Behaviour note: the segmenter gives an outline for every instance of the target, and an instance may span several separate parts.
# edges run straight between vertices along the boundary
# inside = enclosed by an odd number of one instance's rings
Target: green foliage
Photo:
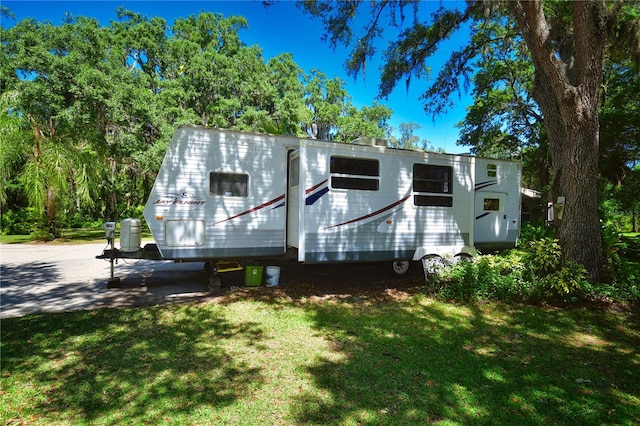
[[[558,269],[561,263],[562,252],[558,240],[550,238],[544,238],[529,242],[526,248],[525,262],[530,265],[530,269],[534,276],[538,276],[539,277],[549,275]]]
[[[616,198],[620,203],[623,211],[629,212],[635,210],[637,215],[640,211],[640,198],[632,195],[637,194],[640,187],[640,171],[633,172],[633,164],[637,164],[640,159],[640,127],[637,120],[640,115],[640,74],[633,67],[629,60],[621,60],[615,63],[608,63],[605,67],[603,84],[606,96],[600,110],[600,151],[599,172],[601,176],[616,186]]]
[[[2,211],[18,211],[26,203],[43,216],[37,223],[46,238],[58,228],[79,225],[93,218],[116,220],[125,213],[135,212],[146,200],[174,129],[185,123],[240,130],[300,136],[308,135],[347,142],[359,136],[386,137],[391,129],[387,123],[392,111],[381,104],[356,108],[352,104],[342,80],[328,77],[315,69],[308,75],[285,53],[266,61],[259,46],[248,46],[241,40],[241,32],[249,27],[246,19],[205,12],[176,20],[171,26],[160,17],[149,18],[130,10],[118,8],[118,19],[102,27],[94,18],[66,17],[60,25],[26,19],[9,28],[1,28],[0,77],[0,199]],[[19,229],[14,220],[27,217],[14,215],[10,227]],[[25,222],[22,228],[33,227],[33,222]]]
[[[613,226],[605,226],[603,229],[603,239],[605,250],[607,256],[605,265],[606,269],[604,283],[597,283],[589,288],[591,295],[609,300],[640,300],[640,236],[630,237],[619,234]]]
[[[527,268],[526,278],[532,283],[531,296],[547,299],[554,299],[558,298],[566,300],[577,297],[585,287],[588,275],[586,270],[583,266],[573,262],[563,262],[561,248],[557,240],[548,237],[529,242],[526,247],[526,251],[523,261]]]
[[[603,240],[607,255],[605,281],[598,283],[590,283],[588,274],[583,266],[572,262],[563,262],[558,241],[550,236],[549,228],[542,227],[527,227],[525,240],[521,241],[521,249],[514,249],[498,254],[478,256],[468,262],[459,262],[441,271],[436,277],[440,287],[438,297],[447,300],[470,301],[487,299],[491,300],[533,302],[559,302],[568,303],[584,300],[599,300],[625,302],[640,302],[640,236],[624,236],[616,232],[613,226],[603,227]]]
[[[628,301],[635,302],[640,301],[640,260],[634,260],[623,259],[614,264],[610,263],[607,264],[607,282],[592,284],[588,284],[587,291],[591,297],[608,301],[620,301],[624,302]]]
[[[447,269],[438,277],[444,285],[438,296],[448,300],[466,301],[482,299],[490,299],[508,301],[558,301],[569,302],[583,298],[587,295],[588,285],[588,275],[584,267],[572,262],[562,262],[561,250],[557,240],[549,237],[533,240],[524,245],[524,250],[511,250],[503,254],[478,256],[471,262],[460,262]]]
[[[514,250],[502,255],[485,255],[479,256],[468,262],[459,262],[444,270],[439,278],[444,285],[438,296],[447,300],[454,300],[467,301],[487,299],[510,301],[524,300],[528,294],[528,285],[525,279],[525,267],[523,261],[523,252]]]
[[[533,295],[538,295],[552,300],[558,299],[566,301],[569,299],[576,299],[579,295],[587,286],[588,273],[583,266],[574,262],[567,262],[567,264],[546,275],[538,276],[534,278]]]
[[[3,235],[30,235],[34,230],[36,228],[39,216],[36,210],[32,208],[21,208],[16,210],[10,210],[3,212],[0,216],[0,230]]]
[[[442,271],[439,271],[437,279],[442,283],[446,283],[439,292],[439,296],[445,300],[452,300],[467,301],[472,300],[478,297],[478,282],[479,268],[477,262],[462,262]]]
[[[539,226],[533,225],[529,223],[522,224],[520,231],[520,236],[518,242],[519,245],[522,246],[534,241],[543,239],[552,238],[554,231],[552,226],[545,226],[547,225]]]

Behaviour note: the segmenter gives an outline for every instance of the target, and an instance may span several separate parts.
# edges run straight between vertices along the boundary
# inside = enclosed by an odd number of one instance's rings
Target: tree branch
[[[558,52],[552,47],[549,28],[551,28],[545,17],[541,0],[535,0],[527,1],[520,0],[507,3],[516,20],[529,49],[537,72],[540,72],[547,76],[546,80],[551,82],[553,91],[558,102],[572,96],[571,93],[576,90],[569,81],[565,65],[558,56]]]

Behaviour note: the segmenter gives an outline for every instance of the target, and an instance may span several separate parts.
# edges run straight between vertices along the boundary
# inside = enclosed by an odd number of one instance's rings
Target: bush
[[[438,296],[446,300],[470,301],[477,298],[478,294],[478,267],[476,261],[468,261],[466,262],[459,262],[448,268],[441,270],[436,278],[442,286]]]
[[[91,228],[102,227],[104,220],[100,219],[96,219],[91,215],[87,213],[81,212],[75,212],[67,216],[62,224],[63,227],[68,228],[76,229],[87,228]]]
[[[527,287],[523,279],[524,267],[522,261],[522,255],[518,250],[513,250],[504,255],[489,255],[479,256],[468,262],[459,262],[444,270],[439,277],[442,288],[438,295],[443,299],[465,301],[484,299],[494,299],[508,301],[518,300],[522,299]]]
[[[585,291],[588,287],[588,274],[586,270],[582,265],[572,262],[568,262],[567,264],[556,270],[546,275],[538,276],[534,277],[531,297],[539,296],[542,299],[549,299],[554,300],[561,299],[566,302],[576,300],[584,295]]]
[[[530,297],[536,299],[555,300],[560,299],[566,301],[575,300],[583,295],[588,283],[587,280],[588,274],[584,266],[571,262],[562,263],[562,252],[558,240],[550,238],[529,242],[524,260],[528,270],[528,278],[532,284]]]
[[[461,262],[444,270],[438,277],[442,288],[437,296],[447,300],[468,301],[482,299],[490,299],[506,301],[531,301],[552,300],[573,301],[583,297],[588,292],[587,270],[581,265],[569,262],[563,265],[560,245],[557,240],[548,237],[532,241],[525,245],[525,250],[512,250],[504,254],[478,256],[470,262]]]
[[[524,259],[534,277],[541,277],[551,274],[557,270],[560,266],[562,253],[558,240],[546,237],[538,240],[530,241],[526,246],[526,253]]]
[[[38,215],[34,208],[22,208],[16,211],[9,210],[0,215],[0,228],[3,235],[30,235],[36,229],[38,224]]]
[[[589,286],[589,295],[595,298],[619,301],[640,301],[640,237],[621,236],[613,227],[603,227],[603,244],[606,258],[605,269],[605,282]]]
[[[554,234],[554,230],[552,225],[545,225],[535,226],[529,223],[526,223],[521,227],[519,241],[519,245],[525,245],[530,242],[547,238],[552,238]]]

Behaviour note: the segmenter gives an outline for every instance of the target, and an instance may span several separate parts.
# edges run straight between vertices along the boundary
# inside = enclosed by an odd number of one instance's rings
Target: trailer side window
[[[449,166],[442,166],[423,164],[413,164],[413,179],[414,205],[419,206],[426,206],[449,207],[453,207],[453,168]]]
[[[496,177],[497,175],[497,164],[488,164],[487,167],[487,176],[490,177]]]
[[[212,195],[216,195],[238,197],[248,197],[248,175],[239,173],[210,172],[210,192]]]
[[[453,207],[453,197],[441,196],[418,195],[414,195],[414,205],[419,206],[425,206],[448,207]]]
[[[346,157],[332,156],[330,160],[331,187],[335,188],[378,191],[379,187],[379,160]]]

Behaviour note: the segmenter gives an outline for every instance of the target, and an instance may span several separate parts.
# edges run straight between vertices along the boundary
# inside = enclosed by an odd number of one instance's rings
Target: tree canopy
[[[168,23],[160,17],[146,17],[134,11],[118,8],[118,19],[103,27],[93,18],[67,16],[60,25],[26,19],[0,31],[0,101],[1,105],[0,198],[3,213],[29,206],[34,219],[46,233],[57,235],[57,222],[72,223],[88,218],[116,220],[120,215],[134,215],[144,202],[175,127],[182,124],[194,124],[239,130],[327,139],[346,142],[362,135],[388,137],[391,131],[388,121],[393,111],[379,103],[358,108],[353,105],[342,80],[328,77],[320,70],[303,71],[288,52],[265,60],[260,46],[244,44],[240,33],[249,26],[245,18],[204,12]],[[10,11],[3,7],[2,14],[11,20]]]

